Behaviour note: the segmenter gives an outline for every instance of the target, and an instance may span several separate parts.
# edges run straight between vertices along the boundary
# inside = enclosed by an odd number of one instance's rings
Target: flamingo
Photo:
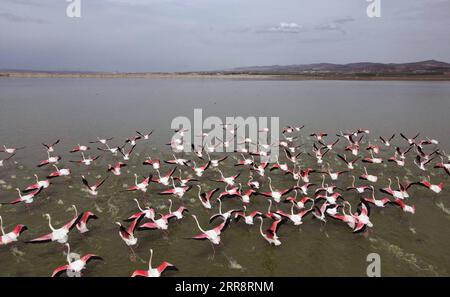
[[[260,184],[259,182],[254,180],[252,175],[250,175],[248,180],[247,185],[253,189],[258,189],[260,188]]]
[[[50,184],[49,180],[44,180],[40,181],[38,176],[39,175],[35,174],[34,175],[36,179],[36,183],[31,185],[27,187],[24,191],[25,192],[31,191],[39,189],[39,188],[46,189],[50,186]]]
[[[101,156],[97,156],[93,158],[90,156],[87,157],[87,159],[82,151],[81,156],[82,154],[82,160],[79,160],[75,161],[71,160],[69,162],[82,164],[86,166],[89,166],[93,164],[93,162],[97,160]]]
[[[313,203],[309,209],[306,209],[300,211],[300,212],[295,214],[294,212],[294,208],[296,205],[292,200],[291,204],[292,203],[290,214],[284,212],[280,210],[279,209],[276,213],[283,217],[287,218],[296,226],[303,224],[303,220],[302,222],[303,217],[307,215],[310,211],[311,212],[314,206],[314,204]]]
[[[280,190],[274,190],[272,186],[272,181],[270,177],[268,177],[269,182],[269,186],[270,192],[265,192],[257,193],[264,196],[273,198],[275,202],[279,203],[281,201],[281,197],[284,195],[288,194],[289,192],[293,190],[293,188],[291,188]]]
[[[269,218],[273,220],[281,220],[281,216],[276,212],[272,212],[271,210],[272,206],[272,200],[270,199],[268,199],[269,204],[268,208],[267,213],[264,214],[264,217]]]
[[[129,143],[132,147],[136,146],[137,142],[137,140],[139,140],[143,137],[139,136],[135,136],[131,138],[127,138],[125,142],[125,144]]]
[[[220,188],[216,188],[208,192],[201,193],[201,186],[199,185],[196,186],[199,188],[198,197],[204,208],[209,209],[213,208],[212,207],[210,202],[212,197],[219,189]]]
[[[431,184],[431,182],[429,180],[431,180],[429,176],[428,175],[428,180],[424,180],[421,181],[416,184],[418,184],[427,188],[436,193],[440,193],[443,189],[443,184],[442,182],[438,184]]]
[[[108,176],[102,180],[96,182],[94,186],[93,184],[92,187],[83,175],[82,178],[82,182],[85,186],[86,187],[88,192],[93,196],[97,196],[98,194],[98,190],[104,183],[109,177],[110,176]]]
[[[146,193],[152,176],[151,174],[141,182],[139,184],[137,181],[137,174],[134,174],[135,178],[135,185],[128,188],[127,191],[140,191],[144,193]]]
[[[143,139],[146,140],[148,140],[153,133],[153,130],[149,131],[151,132],[146,133],[142,133],[138,131],[135,132]]]
[[[244,204],[243,209],[244,207],[244,211],[237,212],[235,215],[235,220],[237,221],[241,218],[243,218],[246,224],[249,225],[253,225],[254,223],[254,218],[258,216],[263,216],[263,214],[259,211],[254,211],[252,212],[248,215],[246,215],[247,208]]]
[[[168,186],[170,182],[170,180],[176,169],[176,167],[175,167],[166,174],[167,175],[161,176],[159,169],[156,170],[159,178],[154,178],[150,180],[153,182],[158,183],[164,186]]]
[[[19,150],[25,149],[25,147],[12,148],[8,148],[4,145],[3,144],[3,149],[0,149],[0,152],[8,153],[8,154],[12,155],[14,154]]]
[[[213,251],[213,258],[215,254],[215,250],[214,245],[220,245],[221,243],[221,237],[220,237],[223,231],[224,231],[228,224],[229,220],[226,220],[214,228],[209,230],[204,230],[200,225],[196,216],[192,214],[192,216],[196,223],[198,228],[201,232],[201,234],[195,236],[190,239],[201,240],[209,240],[211,244]]]
[[[206,151],[206,155],[207,153],[208,158],[211,163],[210,163],[213,168],[215,168],[219,166],[219,164],[228,158],[228,156],[225,156],[221,158],[217,159],[211,159],[210,155],[208,151]]]
[[[368,168],[364,167],[364,174],[362,174],[359,178],[363,180],[366,180],[370,182],[375,183],[378,181],[378,177],[377,176],[368,174],[367,169]]]
[[[219,203],[219,213],[215,214],[214,215],[210,217],[210,221],[208,222],[212,223],[215,220],[220,217],[221,218],[225,221],[229,219],[236,213],[241,211],[243,210],[237,209],[233,209],[229,210],[226,212],[222,212],[222,203],[220,199],[217,199]]]
[[[189,211],[186,207],[182,206],[179,207],[176,211],[172,212],[172,201],[173,200],[169,199],[169,204],[170,202],[169,209],[169,214],[171,214],[175,216],[177,220],[182,219],[185,212],[189,212]]]
[[[380,136],[379,138],[383,143],[386,147],[390,147],[391,146],[391,142],[394,138],[396,135],[397,134],[393,134],[390,138],[384,138]]]
[[[319,132],[317,133],[313,133],[308,136],[312,137],[315,137],[317,141],[322,141],[324,137],[328,136],[328,134],[327,133]]]
[[[405,139],[408,143],[410,145],[414,145],[417,138],[420,134],[419,132],[415,137],[411,138],[406,137],[403,133],[400,133],[400,136]]]
[[[99,143],[106,145],[107,143],[107,141],[109,141],[113,139],[113,137],[109,138],[100,138],[98,136],[96,141],[94,141],[88,142],[92,144]]]
[[[238,187],[233,187],[230,189],[228,189],[228,183],[225,187],[224,191],[220,193],[218,199],[220,200],[224,198],[225,197],[232,197],[236,196],[241,197],[241,190],[242,186],[240,183]]]
[[[3,226],[3,220],[1,216],[0,217],[0,229],[1,233],[0,240],[0,246],[5,246],[14,242],[17,242],[19,237],[22,233],[28,229],[25,225],[19,224],[13,229],[13,231],[6,233]]]
[[[329,175],[331,179],[335,181],[338,180],[339,176],[343,174],[350,172],[348,171],[341,171],[333,172],[332,173],[331,168],[329,163],[327,163],[328,168],[326,172],[318,172],[320,173],[324,173]]]
[[[339,154],[337,156],[346,164],[349,170],[353,170],[354,168],[354,164],[355,166],[356,161],[360,159],[359,157],[354,158],[352,161],[348,161],[346,155],[343,156]]]
[[[25,194],[27,195],[22,195],[20,189],[16,188],[17,191],[20,197],[8,203],[9,204],[16,204],[22,202],[26,204],[31,204],[33,201],[34,203],[34,198],[39,195],[39,194],[42,190],[42,188],[40,188],[30,193]]]
[[[398,199],[395,199],[393,203],[394,203],[400,206],[402,210],[406,213],[408,213],[415,214],[415,207],[414,205],[410,206],[411,205],[406,205],[402,200],[397,198]]]
[[[102,151],[106,152],[110,152],[113,156],[117,156],[118,151],[119,153],[120,147],[112,147],[112,148],[106,143],[105,142],[106,149],[102,148],[98,148],[96,149]]]
[[[433,158],[427,160],[427,159],[422,160],[420,156],[418,155],[414,161],[414,162],[418,167],[419,169],[423,171],[427,171],[427,168],[425,166],[429,163],[435,159]]]
[[[90,219],[98,219],[98,218],[93,212],[89,211],[85,212],[79,221],[76,226],[80,233],[83,234],[89,231],[89,230],[87,227],[87,225]]]
[[[309,201],[314,203],[314,199],[311,198],[306,196],[301,199],[298,202],[297,199],[298,192],[295,188],[294,193],[295,191],[295,196],[286,198],[285,202],[290,203],[294,203],[296,207],[300,210],[304,209],[307,202]]]
[[[63,266],[61,266],[55,269],[52,274],[52,278],[58,276],[64,272],[70,271],[72,275],[78,277],[82,275],[81,271],[85,269],[88,262],[95,259],[98,260],[103,260],[102,258],[96,255],[92,254],[88,254],[75,261],[71,258],[70,247],[69,243],[64,244],[66,245],[68,250],[66,259],[68,264]]]
[[[148,270],[138,270],[134,271],[131,277],[160,277],[164,272],[165,271],[170,269],[173,270],[178,270],[174,265],[170,263],[165,261],[160,264],[157,268],[152,268],[153,249],[150,249],[150,257]]]
[[[108,172],[112,172],[115,176],[120,176],[121,174],[121,168],[126,167],[124,166],[128,166],[127,165],[121,162],[117,162],[115,166],[108,165]]]
[[[78,144],[78,145],[71,150],[70,153],[80,152],[84,152],[91,149],[90,148],[90,147],[83,145]]]
[[[47,152],[48,157],[47,159],[40,162],[37,166],[37,167],[41,167],[45,166],[49,164],[58,164],[61,159],[61,157],[59,156],[50,156],[50,154],[51,153]]]
[[[238,163],[233,166],[252,166],[254,163],[254,157],[252,156],[249,157],[251,158],[244,158],[246,157],[242,154],[241,153],[242,159],[243,160],[238,160]]]
[[[351,187],[347,187],[346,191],[355,190],[356,190],[357,193],[361,194],[365,192],[365,191],[370,189],[372,187],[368,186],[360,186],[356,187],[355,184],[355,176],[352,175],[352,183]]]
[[[225,183],[230,186],[234,186],[235,185],[235,181],[240,175],[240,173],[237,174],[233,176],[228,177],[224,177],[224,176],[221,170],[219,169],[215,169],[220,173],[221,177],[220,179],[214,180],[213,181],[217,182],[221,182]]]
[[[134,232],[138,223],[140,220],[140,218],[135,218],[127,230],[120,222],[116,222],[116,225],[120,226],[119,227],[119,235],[125,243],[130,249],[133,254],[134,254],[134,252],[132,248],[132,246],[136,245],[138,241],[138,239],[134,234]]]
[[[48,179],[64,176],[69,176],[71,174],[71,170],[67,168],[58,169],[57,165],[53,165],[53,167],[57,170],[49,174],[47,177]]]
[[[410,146],[406,151],[402,151],[399,147],[396,147],[395,151],[401,160],[405,160],[406,159],[406,155],[412,148],[412,146]]]
[[[189,163],[192,161],[185,159],[181,158],[177,158],[173,153],[173,159],[171,160],[165,160],[164,162],[168,164],[177,165],[185,166],[189,166]]]
[[[136,203],[140,212],[134,214],[127,219],[127,221],[129,221],[137,219],[143,217],[143,216],[148,219],[153,220],[155,219],[155,211],[154,209],[147,206],[145,209],[142,209],[137,199],[133,199]]]
[[[175,180],[179,181],[181,187],[182,186],[187,186],[187,185],[189,182],[198,181],[197,179],[189,178],[189,177],[185,179],[182,178],[182,171],[183,170],[179,169],[179,177],[174,177]]]
[[[378,157],[374,157],[373,152],[373,150],[370,151],[371,157],[367,157],[362,160],[362,162],[367,163],[375,164],[379,164],[383,163],[383,158]]]
[[[366,226],[369,227],[373,227],[373,225],[369,217],[370,213],[370,209],[366,203],[362,202],[361,202],[358,208],[358,211],[354,215],[356,219],[356,225],[353,231],[355,233],[363,230]]]
[[[173,188],[159,193],[159,195],[172,195],[176,197],[181,199],[185,194],[187,192],[193,187],[191,186],[185,186],[177,187],[175,184],[173,177],[171,177],[172,182],[172,186]]]
[[[259,216],[258,218],[260,221],[260,233],[263,238],[270,244],[277,246],[281,245],[281,242],[277,234],[278,229],[282,222],[282,220],[276,220],[272,223],[270,228],[268,228],[264,233],[262,228],[263,226],[263,218]]]
[[[373,186],[370,186],[372,190],[372,197],[370,198],[363,198],[363,200],[376,206],[379,207],[383,208],[384,207],[388,204],[391,203],[390,199],[386,197],[383,198],[378,200],[375,197],[375,191]]]
[[[49,227],[52,232],[48,234],[29,241],[26,243],[35,243],[56,242],[64,244],[68,241],[69,237],[69,233],[77,224],[81,218],[83,214],[78,215],[76,208],[73,204],[72,207],[75,211],[75,216],[67,223],[60,228],[56,229],[52,226],[51,221],[51,217],[48,213],[44,215],[48,220]]]
[[[5,162],[9,160],[15,156],[15,154],[13,154],[8,157],[4,159],[0,159],[0,167],[3,167],[5,163]]]
[[[128,151],[124,151],[123,148],[123,147],[118,149],[118,150],[123,156],[123,160],[126,161],[130,160],[131,155],[136,146],[137,145],[132,145],[130,149]]]
[[[444,169],[447,174],[450,175],[450,163],[445,163],[443,158],[441,155],[440,159],[441,157],[441,163],[436,164],[434,167],[435,168],[440,168]]]
[[[54,147],[60,142],[59,138],[58,140],[52,143],[53,144],[48,144],[42,143],[42,144],[45,148],[46,146],[47,152],[51,153],[55,151]]]
[[[256,173],[262,177],[266,176],[265,175],[265,170],[268,165],[268,163],[266,162],[264,162],[258,165],[254,164],[253,163],[253,168],[250,169],[256,171]]]
[[[403,167],[405,166],[405,159],[400,158],[397,152],[395,152],[393,157],[390,157],[388,160],[388,162],[395,162],[398,166]]]
[[[195,162],[196,161],[192,161],[193,164],[192,169],[198,177],[201,177],[204,173],[209,167],[211,163],[209,160],[205,165],[197,167],[197,166]]]

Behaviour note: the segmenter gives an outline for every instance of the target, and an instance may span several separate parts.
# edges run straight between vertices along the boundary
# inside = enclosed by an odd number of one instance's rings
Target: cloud
[[[24,17],[9,13],[5,12],[0,12],[0,19],[2,19],[9,22],[20,23],[27,23],[42,24],[46,24],[49,22],[48,21],[43,19],[31,17]]]
[[[266,29],[260,31],[260,32],[267,33],[300,33],[302,26],[296,23],[290,22],[292,23],[286,22],[280,22],[279,25],[266,28]]]

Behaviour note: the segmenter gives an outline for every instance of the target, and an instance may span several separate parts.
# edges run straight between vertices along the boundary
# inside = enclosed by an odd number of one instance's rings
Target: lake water
[[[34,172],[42,178],[52,171],[51,167],[36,168],[37,163],[47,158],[42,142],[48,143],[61,138],[56,150],[62,157],[61,165],[71,166],[73,176],[57,180],[27,209],[22,205],[2,205],[0,211],[7,233],[18,223],[27,225],[29,230],[22,234],[18,243],[0,247],[0,276],[49,276],[56,267],[65,264],[64,248],[58,243],[27,245],[24,241],[49,233],[48,223],[42,214],[51,213],[54,226],[60,226],[73,216],[69,206],[75,203],[80,211],[92,210],[100,218],[89,223],[91,231],[81,236],[75,228],[70,235],[72,251],[81,254],[96,253],[106,261],[89,263],[85,276],[129,276],[135,269],[146,269],[150,248],[154,249],[153,266],[165,260],[177,265],[179,272],[169,272],[166,276],[365,276],[368,263],[365,259],[370,252],[381,255],[381,271],[384,276],[450,276],[450,223],[449,178],[444,171],[433,169],[423,173],[412,162],[415,153],[409,153],[405,169],[391,165],[368,165],[369,170],[380,177],[377,188],[388,186],[387,178],[397,176],[414,182],[430,174],[434,183],[444,181],[444,190],[440,195],[414,185],[409,191],[412,198],[407,203],[416,205],[416,215],[406,214],[393,205],[380,210],[372,207],[371,220],[375,226],[364,234],[354,234],[342,223],[330,220],[324,225],[308,216],[300,229],[287,222],[278,231],[283,245],[279,247],[270,246],[259,234],[259,224],[249,227],[242,222],[232,223],[222,236],[223,246],[218,248],[214,259],[209,259],[212,252],[210,243],[185,239],[199,233],[192,218],[187,215],[183,220],[170,223],[168,239],[159,231],[136,231],[140,243],[135,249],[137,260],[131,259],[128,248],[120,238],[115,223],[138,211],[133,198],[158,208],[167,205],[168,197],[156,195],[163,187],[152,183],[146,195],[122,192],[124,185],[133,185],[133,174],[148,175],[150,168],[141,165],[144,156],[169,158],[170,125],[173,118],[179,116],[193,117],[194,108],[203,108],[203,117],[212,116],[272,116],[280,118],[280,127],[289,124],[305,124],[302,141],[308,143],[302,150],[310,149],[308,133],[326,130],[331,136],[340,130],[367,128],[371,130],[369,137],[373,142],[381,135],[386,137],[401,132],[411,136],[421,131],[421,136],[440,139],[439,147],[450,152],[450,82],[283,81],[157,79],[0,79],[0,144],[26,148],[0,169],[0,203],[17,198],[16,187],[23,188],[34,182]],[[79,158],[79,154],[69,154],[68,150],[80,143],[85,144],[97,137],[114,137],[110,144],[119,145],[138,130],[145,131],[155,129],[150,141],[139,142],[132,159],[121,177],[111,176],[97,198],[90,197],[82,188],[80,175],[85,174],[92,180],[97,176],[106,176],[107,165],[117,161],[109,154],[105,154],[90,169],[67,162]],[[201,224],[206,228],[209,216],[217,212],[217,207],[207,211],[199,204],[196,186],[181,201],[174,198],[175,208],[182,204],[199,217]],[[249,170],[235,168],[230,157],[222,168],[229,176],[237,170],[242,172],[240,181],[245,184]],[[278,188],[294,185],[293,180],[275,171],[270,174]],[[256,195],[248,209],[266,211],[268,203],[266,198]],[[325,159],[336,170],[345,168],[332,151]],[[210,189],[219,185],[207,180],[218,175],[211,170],[200,183]],[[240,200],[234,198],[224,201],[224,208],[241,207]],[[348,192],[343,195],[355,208],[359,200],[358,195]],[[316,166],[314,161],[304,153],[301,159],[305,165]],[[343,175],[338,184],[344,187],[349,186],[350,178]],[[404,148],[406,143],[398,137],[392,142]],[[392,156],[394,151],[383,149],[382,157]],[[353,173],[358,177],[363,170],[360,164]],[[314,175],[312,182],[321,183],[321,175]],[[183,175],[193,174],[189,168],[183,168]],[[343,153],[343,141],[336,149],[338,153]],[[283,203],[279,208],[286,211],[291,207]],[[91,155],[100,153],[92,144]],[[172,168],[164,163],[162,173]],[[0,160],[8,156],[0,152]],[[377,199],[383,195],[377,191]]]

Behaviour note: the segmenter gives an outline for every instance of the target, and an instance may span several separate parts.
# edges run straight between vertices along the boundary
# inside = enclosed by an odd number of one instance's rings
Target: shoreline
[[[9,78],[90,78],[103,79],[217,79],[240,80],[290,80],[294,81],[313,80],[328,80],[371,81],[450,81],[450,74],[434,74],[430,75],[416,74],[374,74],[370,73],[350,74],[291,74],[257,73],[74,73],[52,72],[0,72],[0,79]]]

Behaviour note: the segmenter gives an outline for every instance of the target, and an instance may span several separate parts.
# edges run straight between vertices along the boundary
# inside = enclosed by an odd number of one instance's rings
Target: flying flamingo
[[[20,224],[15,227],[12,232],[6,233],[5,232],[3,225],[3,220],[1,216],[0,217],[0,229],[1,233],[0,240],[0,246],[5,246],[13,242],[17,242],[19,237],[22,233],[28,229],[25,225]]]
[[[52,274],[52,278],[58,276],[64,272],[71,272],[71,275],[78,277],[79,277],[83,274],[80,272],[86,268],[86,264],[90,261],[95,259],[99,260],[103,260],[102,258],[96,255],[92,254],[87,254],[80,258],[80,259],[73,261],[72,257],[71,259],[70,247],[69,243],[64,244],[66,245],[68,250],[66,259],[68,264],[60,267],[56,268]]]
[[[153,220],[155,219],[155,211],[154,209],[147,206],[145,209],[142,209],[137,199],[133,199],[136,203],[140,212],[134,214],[127,219],[127,221],[129,221],[137,219],[143,217],[143,216],[148,219]]]
[[[50,156],[50,153],[48,152],[47,151],[48,159],[41,161],[40,164],[37,165],[37,167],[41,167],[45,166],[49,164],[58,164],[61,159],[61,157],[59,156]]]
[[[264,233],[263,230],[263,218],[259,216],[258,218],[260,221],[260,232],[263,238],[270,244],[277,246],[281,245],[281,242],[278,237],[277,232],[281,223],[284,221],[280,220],[276,220],[272,223],[270,228],[268,228]]]
[[[67,242],[69,237],[69,233],[76,225],[81,218],[83,214],[78,215],[75,205],[72,206],[75,211],[75,216],[67,223],[60,228],[56,229],[52,226],[51,221],[51,217],[49,213],[44,215],[48,220],[49,227],[52,232],[48,234],[29,241],[26,243],[38,243],[53,242],[57,242],[63,244]]]
[[[55,151],[54,147],[60,142],[59,138],[58,140],[52,143],[53,144],[48,144],[42,143],[42,144],[45,148],[46,146],[47,152],[51,153]]]
[[[70,153],[81,152],[82,152],[86,151],[90,149],[90,147],[83,145],[78,144],[78,145],[71,150]]]
[[[56,165],[53,165],[53,167],[57,170],[49,174],[47,177],[48,179],[64,176],[69,176],[71,173],[70,169],[66,168],[59,169]]]
[[[34,174],[34,175],[36,179],[36,183],[31,185],[27,187],[24,191],[25,192],[36,190],[40,188],[45,189],[49,187],[50,185],[50,184],[49,180],[44,180],[40,181],[37,174]]]
[[[166,269],[167,270],[178,270],[174,265],[165,261],[160,264],[157,268],[152,268],[152,263],[153,251],[154,250],[150,249],[150,257],[148,270],[138,270],[134,271],[131,277],[160,277]]]
[[[87,211],[82,215],[80,220],[79,221],[76,226],[80,233],[83,234],[89,231],[89,230],[87,227],[88,221],[91,219],[98,219],[98,218],[93,212],[89,211]]]
[[[109,177],[110,176],[108,176],[102,180],[99,181],[95,183],[96,184],[91,186],[84,176],[82,176],[82,181],[85,186],[86,187],[88,192],[93,196],[97,196],[98,194],[98,190],[104,183]]]
[[[224,230],[228,224],[229,220],[224,221],[219,225],[212,229],[208,230],[204,230],[200,225],[196,216],[192,215],[199,229],[202,233],[193,237],[192,238],[192,239],[199,240],[209,240],[211,243],[213,251],[213,258],[215,255],[215,250],[214,245],[220,245],[221,243],[221,234]]]
[[[108,172],[112,172],[115,176],[120,176],[121,174],[121,168],[126,167],[124,166],[128,166],[127,165],[121,162],[117,162],[115,166],[108,165]]]
[[[216,188],[208,192],[201,192],[201,186],[199,185],[196,186],[199,188],[198,197],[204,208],[209,209],[213,208],[212,207],[210,202],[212,197],[219,189],[220,188]]]

